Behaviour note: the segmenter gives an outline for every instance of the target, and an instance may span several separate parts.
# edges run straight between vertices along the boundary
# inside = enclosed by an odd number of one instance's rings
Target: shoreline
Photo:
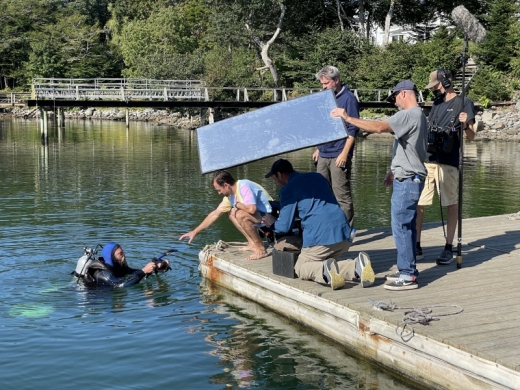
[[[475,141],[491,141],[520,142],[520,102],[514,106],[502,108],[494,107],[477,113],[475,126],[476,134]],[[169,126],[189,130],[195,130],[201,126],[201,113],[194,114],[188,110],[178,111],[148,108],[129,110],[129,121],[151,122],[159,126]],[[115,108],[100,110],[91,106],[90,108],[65,112],[65,118],[71,120],[98,120],[125,121],[125,111]],[[0,114],[0,118],[21,118],[29,120],[38,120],[40,115],[38,109],[30,109],[23,107],[16,108],[4,107]],[[388,134],[372,134],[360,131],[359,136],[363,138],[383,137],[394,138]],[[383,120],[388,116],[379,114],[368,117],[360,116],[364,119]],[[218,112],[218,121],[233,116],[228,112]]]

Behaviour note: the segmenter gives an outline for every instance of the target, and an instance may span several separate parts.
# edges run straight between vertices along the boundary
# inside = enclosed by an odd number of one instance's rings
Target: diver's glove
[[[172,269],[170,265],[166,260],[154,258],[152,261],[155,265],[155,269],[154,270],[155,274],[158,274],[159,272],[164,273]]]

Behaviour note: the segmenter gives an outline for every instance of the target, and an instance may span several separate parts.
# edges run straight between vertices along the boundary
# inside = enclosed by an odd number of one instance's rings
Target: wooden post
[[[47,145],[48,143],[48,120],[47,113],[45,109],[46,108],[41,108],[41,114],[43,117],[42,136],[42,143],[43,145]]]
[[[42,107],[40,107],[38,108],[40,115],[40,129],[42,137],[43,137],[44,129],[44,118],[45,112]]]
[[[59,107],[58,109],[59,123],[61,127],[65,127],[65,120],[64,109],[63,107]]]
[[[125,108],[125,114],[126,128],[129,129],[129,109],[127,108]]]

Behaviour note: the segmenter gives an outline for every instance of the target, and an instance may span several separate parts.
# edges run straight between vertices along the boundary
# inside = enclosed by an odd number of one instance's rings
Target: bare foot
[[[269,254],[265,251],[254,251],[256,252],[246,258],[246,260],[256,260],[267,257],[268,255]]]
[[[242,252],[245,251],[253,251],[254,253],[255,249],[253,246],[248,245],[248,246],[240,248],[237,250]]]

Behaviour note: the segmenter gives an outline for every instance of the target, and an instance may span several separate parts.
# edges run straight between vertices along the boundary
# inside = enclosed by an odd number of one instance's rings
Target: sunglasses
[[[386,101],[392,104],[395,104],[396,100],[396,96],[401,92],[399,91],[395,92],[394,92],[386,98]]]

